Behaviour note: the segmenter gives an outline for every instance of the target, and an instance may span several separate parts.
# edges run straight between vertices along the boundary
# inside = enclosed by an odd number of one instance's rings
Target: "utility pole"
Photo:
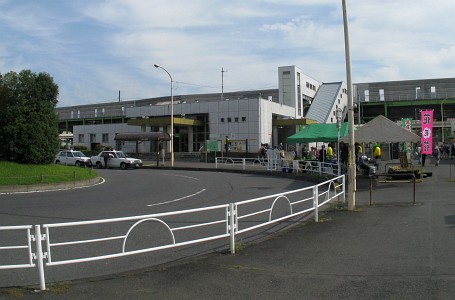
[[[224,99],[224,73],[228,71],[226,70],[224,70],[222,66],[221,74],[222,74],[221,90],[221,101],[225,100]]]
[[[118,97],[118,101],[121,102],[121,92],[119,89]]]
[[[346,6],[346,0],[342,0],[343,15],[344,27],[345,51],[346,61],[347,85],[348,107],[348,124],[349,140],[348,153],[349,151],[348,160],[348,210],[351,211],[355,210],[355,206],[356,198],[355,200],[356,186],[356,172],[355,155],[355,151],[354,124],[354,109],[352,89],[351,74],[351,70],[350,49],[349,44],[348,21]]]

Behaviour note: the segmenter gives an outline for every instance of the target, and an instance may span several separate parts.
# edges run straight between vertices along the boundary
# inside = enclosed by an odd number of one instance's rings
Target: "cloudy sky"
[[[278,87],[277,67],[287,65],[296,65],[308,75],[322,82],[343,81],[346,77],[342,7],[342,0],[122,0],[76,0],[72,1],[50,0],[0,0],[0,73],[25,69],[49,73],[60,87],[59,106],[118,101],[119,89],[123,100],[129,100],[170,95],[169,75],[153,66],[156,62],[169,71],[175,82],[175,94],[210,93],[221,92],[221,69],[228,70],[224,74],[224,92]],[[455,77],[455,27],[453,20],[455,0],[347,0],[353,83],[362,82]]]

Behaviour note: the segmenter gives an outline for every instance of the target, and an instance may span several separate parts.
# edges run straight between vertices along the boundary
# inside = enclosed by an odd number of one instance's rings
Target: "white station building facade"
[[[278,89],[272,89],[224,93],[183,95],[173,96],[174,153],[178,159],[179,154],[198,152],[208,144],[217,144],[219,149],[227,136],[231,142],[231,152],[257,152],[261,144],[276,146],[280,143],[285,144],[287,137],[299,131],[302,125],[314,123],[336,123],[337,110],[346,115],[347,91],[345,82],[323,83],[305,74],[295,66],[278,67]],[[115,139],[117,133],[166,132],[171,134],[171,97],[162,97],[129,101],[123,101],[56,108],[60,121],[60,132],[73,132],[72,146],[83,145],[92,151],[99,144],[116,148],[121,147],[125,152],[144,154],[157,152],[157,143],[145,141],[139,143],[126,141],[119,145]],[[168,142],[165,149],[170,150]]]

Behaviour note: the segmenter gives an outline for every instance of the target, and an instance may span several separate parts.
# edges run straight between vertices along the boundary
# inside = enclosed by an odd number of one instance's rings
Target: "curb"
[[[103,180],[100,176],[92,179],[87,180],[75,181],[63,183],[49,184],[27,185],[18,185],[4,186],[0,186],[0,194],[17,193],[23,193],[38,192],[60,190],[78,188],[95,185],[102,182]]]

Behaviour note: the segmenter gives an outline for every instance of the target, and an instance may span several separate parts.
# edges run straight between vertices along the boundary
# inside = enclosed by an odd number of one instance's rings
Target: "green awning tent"
[[[328,124],[312,124],[308,125],[302,130],[295,134],[291,136],[287,137],[287,143],[297,143],[320,142],[336,142],[338,139],[338,129],[336,123],[332,123]],[[340,131],[340,138],[348,135],[348,122],[343,122]]]

